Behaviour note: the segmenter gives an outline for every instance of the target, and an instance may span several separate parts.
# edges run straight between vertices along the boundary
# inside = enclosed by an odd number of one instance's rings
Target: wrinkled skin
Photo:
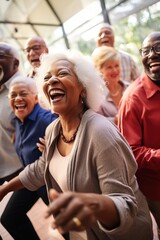
[[[69,231],[82,231],[89,227],[93,226],[96,222],[98,218],[103,215],[104,211],[103,206],[104,208],[104,202],[108,201],[107,205],[108,204],[110,204],[110,200],[105,196],[89,193],[83,193],[71,192],[59,193],[57,192],[53,189],[51,189],[49,194],[52,201],[49,206],[46,214],[46,218],[53,214],[54,218],[52,225],[53,229],[58,229],[61,234],[65,233]],[[78,218],[81,224],[80,226],[77,226],[73,220],[75,217]],[[108,225],[108,228],[112,227]],[[109,216],[109,211],[108,214]]]
[[[103,46],[115,47],[114,46],[114,34],[112,29],[110,28],[112,27],[107,26],[103,26],[105,27],[100,28],[96,42],[96,44],[98,47]]]
[[[40,56],[44,53],[48,53],[48,49],[44,41],[41,37],[36,37],[38,36],[34,37],[33,37],[29,39],[28,40],[25,47],[25,52],[27,59],[32,67],[34,69],[35,69],[40,66]]]

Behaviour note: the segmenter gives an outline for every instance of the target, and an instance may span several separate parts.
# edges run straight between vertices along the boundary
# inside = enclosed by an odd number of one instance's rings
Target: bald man
[[[159,108],[160,98],[160,32],[152,32],[143,40],[142,47],[140,50],[141,58],[144,70],[140,77],[135,80],[127,90],[122,98],[119,110],[118,119],[118,126],[121,132],[127,140],[132,149],[138,164],[137,179],[141,190],[146,197],[150,210],[154,217],[158,227],[158,239],[160,240],[160,172],[160,133],[160,112]]]
[[[29,63],[30,63],[31,68],[31,72],[27,75],[30,77],[34,78],[35,74],[36,74],[36,70],[40,65],[40,56],[44,53],[48,53],[48,48],[43,38],[38,36],[34,36],[34,37],[28,39],[25,46],[25,54]]]

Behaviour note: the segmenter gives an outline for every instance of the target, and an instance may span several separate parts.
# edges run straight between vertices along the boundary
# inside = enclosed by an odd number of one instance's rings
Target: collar
[[[27,116],[27,118],[33,121],[36,121],[37,119],[37,117],[40,107],[41,106],[37,103],[34,107],[34,108],[31,113]]]
[[[33,78],[35,77],[36,73],[36,72],[37,71],[33,70],[28,74],[27,75],[28,77]]]
[[[141,77],[142,81],[142,84],[144,89],[146,93],[147,99],[148,99],[150,98],[158,92],[160,92],[160,87],[154,83],[152,81],[146,74],[147,73],[143,73]]]
[[[25,122],[25,119],[30,119],[32,121],[36,121],[37,120],[37,116],[40,108],[40,105],[37,103],[34,107],[32,111],[24,120]],[[14,118],[21,122],[18,117],[15,116]]]
[[[16,72],[10,79],[3,84],[2,85],[0,88],[0,92],[5,88],[7,88],[9,91],[9,86],[13,79],[16,77],[21,75],[20,72]]]

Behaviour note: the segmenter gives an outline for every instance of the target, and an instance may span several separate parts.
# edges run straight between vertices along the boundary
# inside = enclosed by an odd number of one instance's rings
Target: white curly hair
[[[66,60],[70,62],[74,65],[74,70],[79,82],[80,82],[85,89],[86,93],[86,103],[89,108],[95,111],[98,111],[102,103],[105,99],[106,98],[107,90],[105,86],[104,81],[101,77],[99,72],[96,70],[92,61],[88,56],[84,56],[81,52],[74,50],[63,50],[63,52],[56,52],[48,54],[43,54],[41,57],[41,64],[37,72],[36,80],[38,88],[38,90],[43,98],[43,100],[48,107],[50,107],[50,105],[43,91],[42,87],[45,75],[50,65],[59,60]]]

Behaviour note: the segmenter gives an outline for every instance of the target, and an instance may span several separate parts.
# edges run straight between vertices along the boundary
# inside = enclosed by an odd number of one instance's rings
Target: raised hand
[[[40,141],[41,142],[36,144],[38,148],[41,152],[43,152],[45,148],[45,137],[43,138],[39,138]]]

